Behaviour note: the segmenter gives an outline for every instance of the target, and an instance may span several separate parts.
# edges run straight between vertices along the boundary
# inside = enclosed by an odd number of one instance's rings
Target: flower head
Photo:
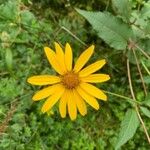
[[[55,43],[55,52],[51,49],[49,47],[45,47],[44,50],[46,54],[48,60],[51,65],[59,75],[56,76],[52,75],[39,75],[30,77],[27,81],[32,84],[35,85],[46,85],[48,86],[42,89],[37,92],[36,92],[32,99],[35,101],[38,101],[42,99],[47,98],[47,99],[44,103],[41,110],[43,113],[48,112],[59,100],[59,108],[60,114],[62,118],[65,118],[68,110],[69,115],[71,119],[71,120],[75,120],[77,116],[77,109],[82,116],[86,115],[87,113],[87,108],[86,103],[87,103],[95,109],[98,110],[99,108],[99,104],[96,99],[100,99],[106,101],[107,97],[104,92],[93,85],[90,83],[99,83],[104,82],[110,79],[109,75],[96,73],[95,72],[102,68],[105,64],[106,63],[105,59],[97,61],[86,67],[84,67],[93,53],[94,51],[94,45],[93,45],[88,48],[80,55],[75,64],[73,68],[73,55],[72,51],[71,46],[67,43],[65,47],[65,53],[58,43]]]

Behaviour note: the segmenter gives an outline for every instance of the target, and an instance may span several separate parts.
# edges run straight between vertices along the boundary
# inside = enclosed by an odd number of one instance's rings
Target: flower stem
[[[137,57],[134,49],[132,49],[136,62],[137,67],[141,80],[144,91],[144,92],[147,97],[147,91],[145,83],[143,77],[142,73],[139,62],[138,63],[138,58]]]
[[[150,137],[147,129],[143,120],[139,111],[138,104],[137,106],[136,102],[134,108],[135,106],[135,110],[137,114],[142,126],[146,136],[149,143],[150,145]],[[129,59],[127,59],[127,67],[128,77],[129,85],[131,93],[133,100],[137,99],[135,97],[135,96],[132,84],[131,76],[130,71],[130,66]]]
[[[104,91],[105,93],[118,97],[126,100],[130,102],[130,103],[134,103],[133,102],[138,104],[141,105],[141,103],[136,100],[134,100],[128,97],[115,93],[113,93],[109,91]]]
[[[148,74],[149,76],[150,74],[150,70],[148,69],[143,61],[141,61],[142,65]]]

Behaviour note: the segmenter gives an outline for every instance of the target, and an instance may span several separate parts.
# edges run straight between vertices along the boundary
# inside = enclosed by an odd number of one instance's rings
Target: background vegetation
[[[110,150],[114,149],[143,150],[148,150],[150,147],[150,141],[148,133],[150,134],[150,92],[150,20],[150,0],[144,0],[77,0],[0,0],[0,150],[48,150],[61,149],[65,150],[69,149],[74,150]],[[108,102],[101,102],[101,108],[98,112],[89,107],[88,114],[84,117],[78,116],[77,120],[73,122],[68,118],[62,120],[56,107],[48,114],[41,114],[40,109],[43,102],[33,103],[31,98],[37,87],[27,84],[26,79],[31,75],[48,73],[49,74],[53,73],[46,59],[43,49],[44,46],[48,45],[54,48],[53,41],[57,41],[63,45],[68,41],[73,47],[74,56],[77,57],[88,45],[95,44],[96,48],[93,60],[105,58],[108,62],[106,67],[102,71],[111,75],[111,79],[108,83],[97,85],[106,90],[109,97]]]

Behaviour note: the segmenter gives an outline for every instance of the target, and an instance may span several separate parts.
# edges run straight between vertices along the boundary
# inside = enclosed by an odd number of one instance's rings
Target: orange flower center
[[[80,83],[78,74],[75,73],[71,71],[67,73],[63,76],[62,77],[62,82],[65,87],[69,89],[72,89],[79,85],[79,81]]]

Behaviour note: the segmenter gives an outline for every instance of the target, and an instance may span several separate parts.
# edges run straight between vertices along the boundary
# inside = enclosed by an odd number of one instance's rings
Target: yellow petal
[[[36,101],[46,98],[51,95],[58,89],[60,85],[59,84],[55,84],[55,85],[50,86],[36,92],[32,98],[35,102]]]
[[[107,100],[107,96],[103,93],[105,92],[101,92],[103,91],[94,86],[90,84],[86,83],[80,83],[81,88],[84,90],[86,90],[84,91],[90,94],[90,95],[102,100],[106,101]]]
[[[66,108],[67,104],[68,96],[67,90],[66,89],[60,100],[59,107],[59,111],[62,118],[65,118],[66,116]]]
[[[64,52],[63,51],[61,47],[58,43],[55,42],[54,45],[55,43],[55,47],[57,60],[59,63],[64,73],[64,75],[67,71],[65,64]]]
[[[76,102],[77,107],[81,115],[85,116],[87,113],[87,109],[86,105],[84,101],[81,97],[76,90],[73,90],[74,94],[74,99]]]
[[[52,67],[54,68],[56,72],[62,75],[64,74],[64,73],[60,65],[59,66],[59,61],[58,63],[57,58],[55,52],[48,47],[44,47],[44,50],[46,54],[48,60]]]
[[[99,108],[99,104],[95,98],[94,97],[90,95],[86,92],[79,86],[77,87],[77,91],[82,98],[91,106],[95,109],[98,110]]]
[[[35,85],[47,85],[57,83],[61,81],[61,79],[59,77],[50,75],[36,75],[38,76],[33,76],[28,78],[27,81],[29,83]]]
[[[71,71],[72,70],[72,66],[73,56],[71,46],[67,43],[65,47],[65,64],[68,71]]]
[[[81,54],[76,62],[74,69],[75,72],[77,72],[81,70],[87,62],[93,53],[94,51],[94,45],[93,45],[88,48]]]
[[[104,82],[110,79],[110,76],[106,74],[92,74],[86,77],[80,78],[82,82],[86,82],[95,83],[99,83]]]
[[[57,90],[53,93],[53,95],[48,98],[43,105],[41,111],[44,113],[50,110],[57,102],[63,94],[65,90],[65,89],[60,83],[59,86]]]
[[[68,91],[68,95],[69,93],[68,98],[68,109],[69,115],[71,119],[71,120],[75,120],[77,116],[77,112],[76,101],[74,99],[73,91],[69,90]]]
[[[89,75],[97,71],[103,67],[105,65],[106,61],[105,59],[98,61],[88,66],[79,72],[79,76],[82,77],[88,76]]]

